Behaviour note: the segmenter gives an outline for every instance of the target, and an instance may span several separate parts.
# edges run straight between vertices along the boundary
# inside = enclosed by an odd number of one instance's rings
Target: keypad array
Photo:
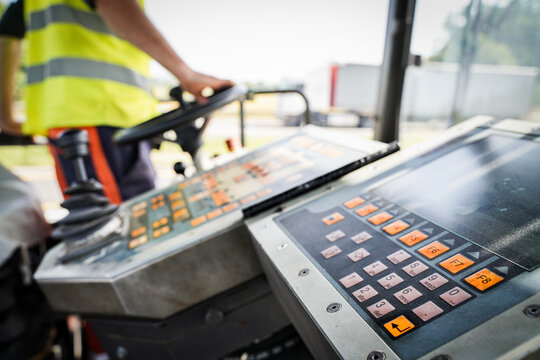
[[[510,263],[450,232],[370,192],[355,196],[313,219],[315,214],[305,211],[281,220],[282,224],[334,280],[336,285],[340,287],[394,340],[454,310],[516,275],[515,269],[509,273]],[[309,236],[300,236],[306,232],[309,227]]]

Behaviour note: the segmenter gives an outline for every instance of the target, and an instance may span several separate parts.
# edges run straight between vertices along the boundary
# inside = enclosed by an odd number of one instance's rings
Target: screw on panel
[[[367,355],[366,360],[385,360],[386,358],[386,356],[384,352],[377,351],[373,351]]]
[[[442,355],[438,355],[432,358],[431,360],[452,360],[451,356],[444,354],[440,354]]]
[[[333,303],[329,305],[328,305],[326,309],[326,311],[330,313],[334,313],[340,310],[342,305],[339,303]]]
[[[535,304],[525,307],[525,308],[523,311],[526,316],[535,318],[540,317],[540,306]]]
[[[278,246],[278,250],[280,250],[285,249],[288,245],[285,243],[283,243]]]
[[[128,354],[128,352],[126,348],[122,346],[118,346],[116,350],[116,354],[119,359],[123,359],[127,358]]]
[[[309,273],[309,269],[303,269],[299,271],[298,276],[307,276]]]
[[[224,318],[224,313],[220,310],[216,308],[211,308],[209,309],[208,309],[205,315],[205,322],[211,325],[216,326],[223,322]]]

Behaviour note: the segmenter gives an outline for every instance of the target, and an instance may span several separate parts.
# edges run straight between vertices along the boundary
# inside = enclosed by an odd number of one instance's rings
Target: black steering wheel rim
[[[129,128],[122,129],[115,133],[114,140],[119,145],[129,144],[153,137],[171,129],[180,129],[187,126],[197,119],[202,117],[234,101],[242,98],[248,93],[248,89],[242,85],[235,85],[233,87],[220,91],[208,98],[208,102],[204,104],[194,104],[187,109],[179,108],[160,115],[137,125]]]

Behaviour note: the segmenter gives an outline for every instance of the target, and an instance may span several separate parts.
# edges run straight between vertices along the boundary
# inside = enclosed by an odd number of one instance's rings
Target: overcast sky
[[[173,46],[190,65],[198,70],[239,81],[264,81],[276,83],[286,79],[301,80],[307,72],[332,62],[378,64],[382,61],[388,6],[388,1],[379,0],[198,0],[146,0],[146,10],[149,16]],[[449,13],[458,11],[467,4],[469,0],[419,0],[417,4],[413,37],[412,52],[429,55],[441,47],[446,39],[443,25]],[[165,72],[154,65],[152,72],[158,76],[164,76]]]
[[[302,80],[308,72],[333,62],[348,63],[380,64],[382,60],[388,5],[389,0],[162,0],[145,0],[146,13],[180,55],[195,69],[240,82],[249,81],[253,82],[264,81],[275,84],[285,80]],[[416,11],[411,51],[428,57],[446,42],[446,33],[442,27],[449,14],[463,8],[470,0],[417,0]],[[155,77],[165,78],[171,76],[157,64],[153,64],[152,72]],[[9,0],[0,0],[5,4]]]

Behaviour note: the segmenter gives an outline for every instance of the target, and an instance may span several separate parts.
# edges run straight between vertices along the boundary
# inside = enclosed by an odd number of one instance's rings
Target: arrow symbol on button
[[[394,323],[390,324],[392,325],[392,329],[393,328],[399,331],[399,332],[403,332],[411,328],[410,327],[410,326],[404,329],[403,330],[399,329],[399,325],[398,325]]]
[[[399,212],[399,210],[395,209],[396,210],[391,210],[390,213],[394,214],[392,215],[397,215]]]
[[[378,207],[380,207],[385,203],[382,202],[378,202],[374,204]]]
[[[416,221],[415,220],[414,218],[408,218],[410,219],[405,219],[405,221],[411,224],[412,224]]]
[[[455,242],[455,240],[451,239],[444,239],[446,240],[442,240],[451,246],[454,246]]]
[[[500,272],[506,275],[508,274],[508,267],[497,267],[493,268]]]
[[[467,254],[476,259],[478,259],[480,254],[478,253],[480,252],[468,252]]]
[[[431,234],[432,234],[434,230],[433,228],[427,228],[425,229],[422,230],[428,233]]]

